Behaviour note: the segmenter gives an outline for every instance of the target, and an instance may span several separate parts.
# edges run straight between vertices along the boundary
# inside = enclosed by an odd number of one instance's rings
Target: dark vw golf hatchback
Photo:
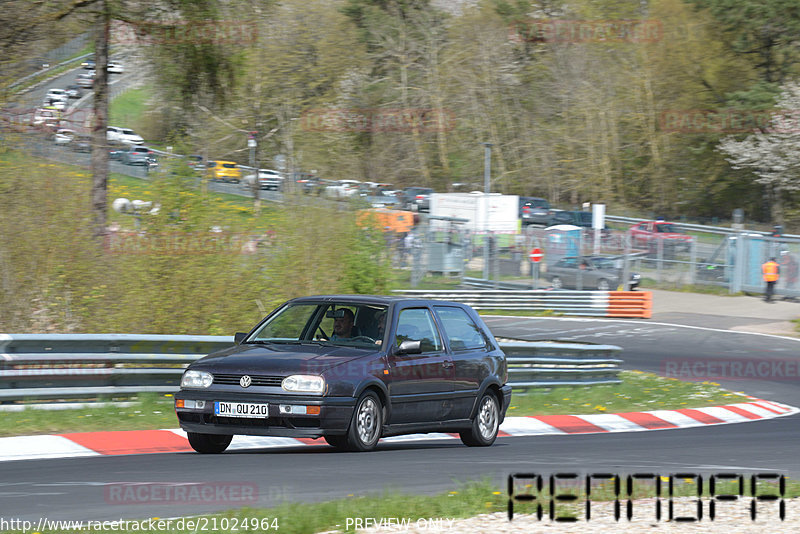
[[[489,446],[494,442],[510,401],[506,359],[486,325],[470,306],[452,302],[389,297],[348,295],[304,297],[288,301],[265,318],[249,334],[235,334],[236,345],[193,362],[184,373],[176,400],[176,412],[193,448],[200,453],[222,453],[236,434],[314,438],[323,437],[330,445],[344,450],[367,451],[374,448],[381,437],[412,433],[457,432],[468,446]]]

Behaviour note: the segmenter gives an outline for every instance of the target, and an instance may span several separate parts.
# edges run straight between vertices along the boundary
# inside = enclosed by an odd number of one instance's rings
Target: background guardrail
[[[204,355],[234,345],[229,336],[180,336],[113,334],[0,334],[0,405],[25,401],[37,401],[125,397],[147,392],[170,393],[178,390],[181,375],[188,364]],[[499,344],[509,358],[509,382],[515,389],[558,385],[592,385],[618,382],[620,348],[615,346],[548,342],[525,343],[504,341]]]
[[[612,317],[647,318],[652,317],[652,293],[648,291],[580,291],[545,290],[510,290],[470,290],[464,291],[452,290],[400,290],[393,292],[411,298],[446,300],[464,303],[476,309],[519,310],[550,312],[566,315]]]

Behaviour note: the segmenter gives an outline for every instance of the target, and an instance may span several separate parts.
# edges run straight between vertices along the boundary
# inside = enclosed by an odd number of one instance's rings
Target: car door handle
[[[442,363],[442,365],[443,367],[448,369],[453,367],[454,366],[453,362],[449,361],[446,361]]]

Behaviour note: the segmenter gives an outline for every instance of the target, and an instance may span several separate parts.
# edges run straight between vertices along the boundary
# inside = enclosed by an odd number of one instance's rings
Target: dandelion
[[[594,408],[595,410],[600,411],[605,411],[608,409],[605,407],[600,405],[596,405]]]
[[[501,495],[502,493],[503,492],[496,491],[491,494],[496,495]]]
[[[571,400],[568,398],[564,398],[561,400],[566,401]]]

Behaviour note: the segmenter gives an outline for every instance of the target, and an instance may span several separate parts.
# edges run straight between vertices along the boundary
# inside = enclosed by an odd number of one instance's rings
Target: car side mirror
[[[234,334],[234,341],[236,345],[241,344],[242,341],[247,337],[248,333],[244,332],[238,332]]]
[[[395,353],[400,355],[405,354],[418,354],[422,353],[421,346],[421,341],[415,340],[406,340],[402,341],[396,350]]]

